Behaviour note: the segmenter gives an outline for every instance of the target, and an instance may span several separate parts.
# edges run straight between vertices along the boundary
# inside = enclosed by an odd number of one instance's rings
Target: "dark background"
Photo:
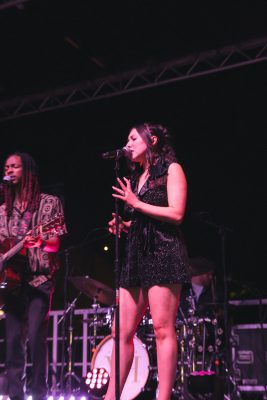
[[[186,217],[182,226],[190,256],[202,255],[213,259],[218,267],[219,285],[227,277],[229,298],[250,298],[267,296],[266,273],[266,209],[265,170],[266,158],[265,133],[267,125],[266,102],[266,61],[253,64],[156,87],[77,105],[0,120],[1,144],[0,161],[2,166],[6,156],[15,150],[26,151],[33,155],[39,165],[41,182],[44,190],[59,195],[64,203],[68,234],[61,252],[62,264],[53,305],[54,309],[62,307],[64,296],[64,279],[67,268],[69,275],[89,276],[114,288],[114,238],[108,235],[106,228],[114,207],[111,187],[115,178],[114,161],[102,160],[101,153],[123,147],[130,129],[135,123],[149,121],[165,124],[172,131],[178,158],[184,169],[188,180],[188,201]],[[93,5],[80,2],[21,1],[19,6],[0,9],[0,49],[1,59],[0,100],[2,105],[8,100],[60,87],[127,71],[140,66],[149,65],[210,49],[214,49],[240,41],[267,36],[266,12],[267,1],[237,2],[230,6],[219,6],[209,2],[187,2],[187,6],[171,0],[158,7],[151,1],[114,3],[99,2]],[[77,304],[88,307],[93,299],[82,295]],[[79,292],[68,282],[68,296],[72,300]],[[109,252],[102,251],[105,244],[109,245]],[[125,173],[122,159],[121,173]],[[222,252],[223,239],[226,248]]]

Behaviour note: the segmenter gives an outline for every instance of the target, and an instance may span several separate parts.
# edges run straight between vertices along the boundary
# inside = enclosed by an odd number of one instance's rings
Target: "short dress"
[[[156,220],[132,209],[128,209],[126,215],[132,222],[127,237],[124,259],[121,268],[119,282],[120,287],[126,288],[135,287],[149,288],[155,285],[159,285],[189,282],[188,257],[186,245],[181,231],[178,225],[173,224]],[[153,171],[138,194],[137,192],[138,178],[131,180],[132,189],[141,201],[152,205],[163,206],[168,206],[167,191],[167,176],[170,163],[164,162],[155,166]]]

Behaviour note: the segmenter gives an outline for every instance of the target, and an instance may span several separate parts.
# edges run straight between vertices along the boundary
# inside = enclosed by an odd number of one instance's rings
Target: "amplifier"
[[[241,389],[255,391],[262,391],[262,388],[267,385],[267,324],[240,324],[232,327],[231,332],[231,348],[233,372],[233,378],[236,383]]]

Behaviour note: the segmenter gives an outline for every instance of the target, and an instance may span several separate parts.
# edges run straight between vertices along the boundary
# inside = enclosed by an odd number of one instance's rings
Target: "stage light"
[[[92,371],[88,372],[86,378],[85,383],[88,387],[88,392],[92,397],[96,398],[100,398],[106,393],[108,384],[109,382],[109,375],[107,371],[103,368],[94,368]]]

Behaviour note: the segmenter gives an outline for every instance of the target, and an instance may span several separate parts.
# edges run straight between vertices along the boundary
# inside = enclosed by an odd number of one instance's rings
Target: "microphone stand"
[[[65,258],[65,271],[63,287],[64,299],[64,311],[61,317],[58,321],[58,326],[62,322],[61,328],[62,334],[61,353],[62,351],[61,360],[61,365],[59,386],[61,393],[64,389],[64,381],[66,381],[66,389],[69,395],[72,391],[71,378],[74,378],[80,384],[80,379],[76,375],[72,369],[73,369],[72,351],[74,338],[73,335],[73,318],[76,302],[82,293],[81,291],[71,303],[68,302],[68,292],[67,288],[68,284],[68,280],[70,273],[69,256],[71,247],[70,247],[63,250]],[[64,375],[65,362],[66,358],[65,352],[66,338],[66,319],[69,314],[68,329],[68,336],[67,351],[68,355],[67,368],[67,373]]]
[[[232,232],[232,230],[224,225],[220,225],[212,221],[208,212],[202,215],[201,221],[206,224],[212,227],[217,229],[220,237],[221,247],[221,262],[223,273],[223,309],[225,337],[225,352],[226,356],[225,371],[227,375],[226,379],[227,387],[227,400],[230,400],[230,392],[231,394],[230,383],[231,378],[229,375],[229,364],[230,366],[229,357],[230,357],[229,350],[229,340],[228,307],[228,303],[227,299],[228,293],[227,274],[226,269],[226,249],[225,245],[226,237],[226,232]]]
[[[80,296],[81,296],[82,292],[79,292],[75,299],[71,302],[58,322],[58,324],[65,319],[68,314],[69,314],[68,338],[68,347],[67,349],[68,355],[67,372],[64,377],[64,380],[66,380],[66,393],[71,395],[72,391],[72,383],[71,381],[73,377],[79,385],[80,384],[80,380],[73,370],[73,350],[72,352],[74,339],[73,332],[73,319],[75,307],[77,301]]]
[[[119,203],[117,198],[115,198],[115,225],[116,229],[115,240],[115,258],[114,262],[115,282],[116,298],[114,314],[115,318],[115,400],[120,400],[120,375],[120,362],[119,339],[120,315],[119,305],[120,307],[119,284],[120,267],[119,250],[119,225],[120,221],[119,214]],[[115,170],[116,186],[117,184],[117,179],[119,176],[119,160],[122,156],[126,156],[129,151],[126,146],[124,148],[101,154],[103,159],[115,159]]]
[[[224,291],[223,298],[224,296],[223,305],[224,320],[225,338],[225,346],[226,362],[227,384],[227,390],[230,400],[230,395],[231,391],[230,386],[230,378],[229,373],[230,375],[229,367],[230,363],[229,360],[230,356],[229,351],[229,338],[230,332],[229,334],[228,317],[228,299],[227,301],[228,291],[227,277],[226,268],[226,252],[225,247],[226,231],[231,231],[230,229],[222,225],[219,228],[219,233],[221,240],[221,253],[222,261],[223,275],[224,287]]]
[[[115,247],[115,260],[114,264],[115,274],[116,303],[115,306],[115,399],[118,400],[120,399],[120,388],[119,384],[120,380],[119,378],[120,372],[120,362],[119,341],[120,313],[119,308],[120,304],[119,291],[119,276],[120,270],[119,247],[119,203],[117,198],[115,198],[115,218],[116,224]],[[115,159],[115,170],[116,184],[117,180],[119,171],[119,161],[120,155],[118,153]]]
[[[65,317],[66,313],[68,296],[67,293],[67,285],[69,274],[69,250],[65,248],[64,252],[65,258],[65,273],[63,286],[64,300],[64,317],[62,321],[62,330],[61,328],[62,334],[61,352],[62,350],[61,360],[60,381],[59,385],[60,387],[61,392],[63,389],[63,382],[64,378],[63,373],[64,375],[65,357],[65,351],[66,335],[65,337],[66,331],[66,319]]]
[[[114,308],[115,324],[115,399],[120,400],[120,345],[120,305],[119,282],[120,268],[119,245],[119,226],[120,222],[119,217],[119,201],[115,196],[115,224],[116,228],[115,241],[115,256],[114,265],[115,279],[116,299],[116,303]],[[117,185],[117,179],[119,176],[119,160],[121,156],[121,150],[116,150],[115,163],[115,181]],[[101,156],[105,159],[104,155]]]

